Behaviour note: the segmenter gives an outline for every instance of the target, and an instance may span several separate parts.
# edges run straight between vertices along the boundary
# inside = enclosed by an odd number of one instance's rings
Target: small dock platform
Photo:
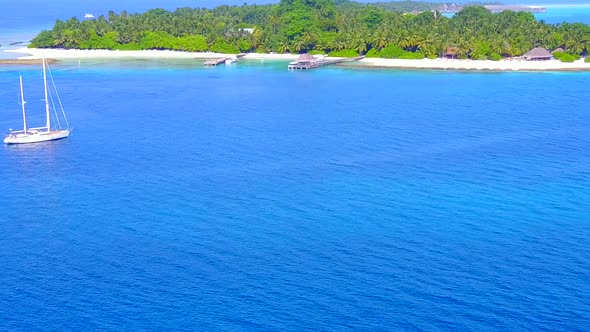
[[[0,65],[41,65],[43,60],[39,59],[0,59]],[[57,62],[57,60],[52,58],[47,58],[46,61],[47,64],[52,64]]]
[[[288,69],[293,70],[305,70],[317,68],[322,66],[333,65],[341,63],[358,61],[364,58],[366,56],[360,56],[352,58],[334,59],[316,59],[311,56],[312,55],[304,54],[296,61],[292,62],[288,65]]]

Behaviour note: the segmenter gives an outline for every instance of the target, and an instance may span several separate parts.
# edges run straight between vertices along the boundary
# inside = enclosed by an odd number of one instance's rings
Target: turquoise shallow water
[[[535,14],[535,17],[539,20],[543,20],[548,23],[560,23],[565,22],[574,23],[579,22],[587,24],[590,24],[590,4],[571,4],[567,5],[561,4],[548,4],[550,5],[545,5],[548,12],[544,13]]]
[[[546,13],[535,13],[534,15],[537,20],[541,20],[549,24],[560,24],[565,22],[570,23],[579,23],[590,24],[590,4],[542,4],[531,2],[533,3],[520,3],[518,4],[541,6],[546,8]],[[455,14],[447,13],[444,16],[451,17]]]
[[[0,259],[4,268],[0,276],[0,326],[5,330],[121,329],[284,330],[590,330],[589,264],[590,138],[587,92],[589,73],[490,73],[393,71],[329,68],[308,72],[288,72],[283,62],[247,62],[228,67],[204,68],[192,62],[125,61],[112,63],[70,63],[53,70],[75,131],[71,138],[50,144],[0,148]],[[39,72],[34,68],[0,67],[0,128],[19,127],[17,71],[24,72],[32,121],[40,121]]]

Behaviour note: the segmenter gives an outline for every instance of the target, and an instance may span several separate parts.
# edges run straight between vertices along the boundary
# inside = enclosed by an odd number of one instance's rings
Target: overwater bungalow
[[[296,61],[303,64],[315,62],[316,60],[311,54],[305,53],[306,54],[301,54],[297,59]]]
[[[299,56],[296,61],[289,63],[289,68],[292,69],[309,69],[318,67],[318,62],[320,61],[310,54],[306,53],[299,55]]]

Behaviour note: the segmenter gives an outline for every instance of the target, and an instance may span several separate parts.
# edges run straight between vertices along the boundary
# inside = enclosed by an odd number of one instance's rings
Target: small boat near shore
[[[9,144],[20,144],[35,143],[56,140],[65,138],[69,136],[71,131],[59,95],[55,86],[51,73],[49,71],[56,98],[50,93],[47,80],[47,65],[44,57],[42,60],[43,73],[44,95],[46,122],[45,127],[29,127],[27,122],[24,91],[22,75],[19,75],[20,91],[20,101],[22,108],[23,130],[19,130],[15,131],[10,129],[9,133],[4,139],[4,143]],[[55,111],[55,102],[56,100],[61,110],[62,117],[66,128],[62,128],[59,114]],[[52,124],[51,110],[50,105],[50,100],[54,107],[55,120],[58,124]]]

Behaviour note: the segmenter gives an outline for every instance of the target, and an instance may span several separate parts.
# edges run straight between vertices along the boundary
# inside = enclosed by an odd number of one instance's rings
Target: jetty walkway
[[[228,60],[236,60],[245,56],[246,54],[247,53],[242,53],[234,56],[228,56],[220,58],[211,59],[207,60],[204,61],[204,65],[209,66],[216,66],[224,63]]]
[[[42,63],[41,59],[0,59],[0,65],[41,65]],[[47,64],[52,64],[57,62],[57,60],[52,58],[47,58],[46,61]]]
[[[341,63],[358,61],[364,58],[366,56],[360,56],[352,58],[328,59],[318,59],[314,58],[310,55],[304,53],[298,60],[290,63],[289,62],[288,69],[293,70],[305,70],[317,68],[322,66],[333,65]]]

